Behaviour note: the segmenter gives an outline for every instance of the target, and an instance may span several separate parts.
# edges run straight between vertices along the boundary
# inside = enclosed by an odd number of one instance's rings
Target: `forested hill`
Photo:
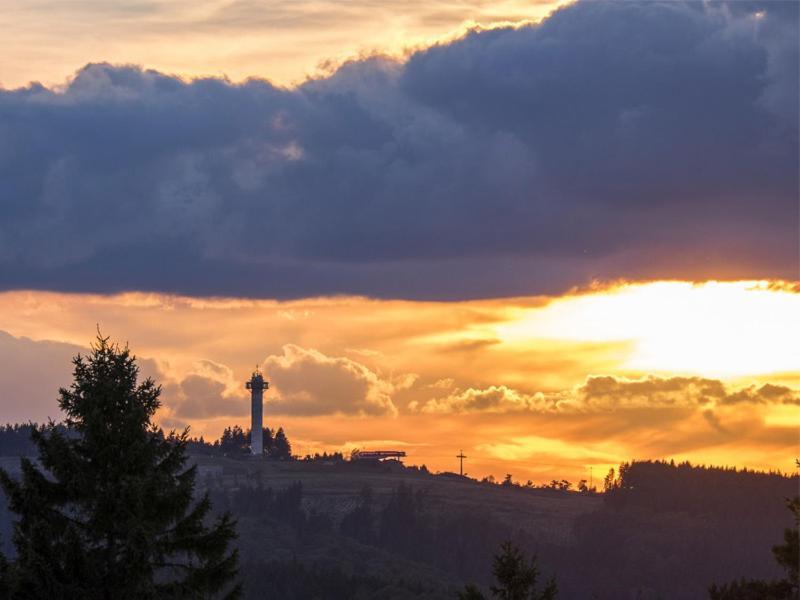
[[[778,499],[797,493],[797,486],[792,490],[791,482],[797,482],[797,477],[787,478],[784,474],[722,467],[695,466],[685,462],[678,464],[662,461],[636,461],[620,467],[619,476],[606,498],[607,505],[618,509],[636,507],[659,511],[677,511],[695,515],[735,516],[772,510],[782,515],[784,508],[782,502],[764,504],[760,501],[764,495]]]
[[[707,598],[709,585],[744,577],[768,579],[782,575],[769,550],[782,539],[783,529],[793,524],[784,500],[798,492],[797,476],[657,462],[639,462],[623,465],[605,494],[564,490],[560,484],[544,489],[504,482],[477,481],[451,474],[430,474],[426,469],[387,463],[370,464],[345,461],[338,455],[299,460],[266,456],[258,461],[236,451],[225,457],[205,450],[190,457],[198,466],[198,488],[210,491],[215,510],[231,510],[238,521],[239,545],[247,598],[275,597],[284,599],[417,598],[453,598],[467,581],[488,587],[492,560],[501,542],[511,539],[527,553],[536,553],[543,573],[557,577],[560,599],[670,598],[678,600]],[[10,516],[3,506],[0,510],[0,535],[8,552]],[[1,461],[7,469],[19,459],[8,456]]]
[[[0,427],[0,457],[34,456],[36,453],[36,448],[31,439],[31,430],[38,426],[35,424],[7,424]]]
[[[797,476],[663,462],[644,461],[623,465],[613,488],[605,495],[600,511],[580,517],[576,525],[577,546],[571,554],[579,568],[573,572],[590,582],[601,598],[614,598],[614,591],[623,581],[627,589],[635,589],[652,598],[707,598],[707,585],[744,577],[770,580],[784,575],[772,556],[771,547],[782,541],[784,529],[795,526],[786,501],[800,493],[800,481]]]
[[[246,577],[256,589],[283,584],[275,592],[281,597],[291,597],[291,577],[274,579],[281,566],[304,572],[303,585],[313,586],[316,576],[353,589],[373,590],[364,597],[454,597],[454,590],[468,580],[488,586],[492,556],[501,542],[510,538],[528,552],[537,553],[543,572],[557,576],[561,599],[706,598],[709,585],[742,577],[772,578],[782,575],[769,550],[782,539],[783,529],[793,524],[784,500],[797,492],[798,477],[646,461],[623,465],[609,493],[595,495],[555,489],[532,488],[509,482],[495,484],[389,464],[363,465],[334,459],[326,460],[258,463],[209,458],[201,460],[201,480],[212,489],[216,503],[238,514]],[[391,596],[378,594],[373,587],[393,590]],[[296,598],[316,597],[307,589]],[[358,583],[368,573],[371,579]]]

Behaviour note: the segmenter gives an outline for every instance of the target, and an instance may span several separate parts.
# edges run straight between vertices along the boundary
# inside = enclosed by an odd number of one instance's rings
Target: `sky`
[[[789,471],[800,448],[800,307],[798,167],[798,4],[791,2],[498,2],[166,1],[72,2],[1,0],[0,133],[0,421],[57,418],[56,389],[70,382],[70,357],[87,349],[97,330],[130,344],[147,374],[164,386],[159,423],[215,438],[226,425],[248,421],[245,381],[257,364],[272,384],[265,407],[268,424],[285,426],[299,453],[385,447],[406,448],[410,462],[453,471],[463,449],[468,473],[537,481],[587,478],[625,460],[657,457]]]
[[[136,64],[185,77],[227,77],[237,82],[258,76],[287,87],[302,82],[308,77],[325,76],[349,59],[377,55],[400,57],[438,41],[454,39],[475,26],[487,28],[539,21],[564,0],[380,0],[125,0],[106,2],[99,0],[0,0],[0,25],[5,33],[0,45],[4,55],[14,57],[1,63],[0,83],[11,89],[36,81],[49,85],[60,85],[81,66],[101,60],[116,64]]]

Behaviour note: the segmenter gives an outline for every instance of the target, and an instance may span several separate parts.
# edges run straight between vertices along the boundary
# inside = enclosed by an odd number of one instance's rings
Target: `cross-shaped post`
[[[463,454],[463,450],[460,450],[460,454],[455,457],[460,459],[460,475],[462,476],[464,475],[463,468],[463,460],[468,457]]]

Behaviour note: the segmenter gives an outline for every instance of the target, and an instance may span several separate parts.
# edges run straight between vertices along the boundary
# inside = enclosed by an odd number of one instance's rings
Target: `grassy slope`
[[[384,505],[391,493],[402,483],[425,494],[425,512],[431,516],[470,513],[507,526],[509,530],[528,535],[542,543],[565,547],[573,543],[575,521],[582,515],[598,509],[603,501],[598,497],[589,497],[579,494],[485,484],[455,475],[434,475],[392,464],[368,465],[355,463],[291,462],[260,461],[198,456],[193,458],[199,465],[198,483],[202,486],[207,479],[214,479],[214,488],[221,484],[230,489],[259,482],[266,487],[282,489],[298,481],[303,484],[303,504],[307,511],[330,515],[335,525],[355,506],[361,490],[366,486],[370,487],[377,507]],[[374,575],[386,581],[416,581],[428,591],[409,595],[408,590],[392,593],[383,589],[376,597],[405,599],[452,598],[464,582],[452,573],[442,571],[427,563],[409,560],[340,535],[321,533],[298,537],[289,530],[252,517],[239,519],[239,540],[243,558],[258,556],[283,560],[297,559],[308,564],[335,566],[352,575]],[[245,582],[248,588],[258,588],[258,581],[250,576]],[[485,561],[488,569],[490,554]]]
[[[523,489],[487,484],[456,476],[424,474],[412,469],[404,469],[387,465],[375,466],[350,463],[326,465],[322,463],[255,461],[246,461],[221,458],[197,457],[200,467],[222,467],[225,484],[231,486],[257,481],[259,477],[265,486],[283,488],[296,481],[302,482],[307,506],[339,517],[352,508],[361,489],[370,486],[376,498],[387,495],[402,482],[426,493],[426,506],[433,510],[459,512],[466,510],[487,514],[511,527],[534,535],[543,542],[566,545],[572,541],[572,526],[577,518],[600,507],[602,499],[578,494]]]

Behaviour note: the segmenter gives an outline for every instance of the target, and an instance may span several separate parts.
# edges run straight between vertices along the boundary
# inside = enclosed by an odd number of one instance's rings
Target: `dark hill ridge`
[[[622,467],[616,485],[609,493],[599,495],[480,482],[452,474],[431,474],[422,469],[394,464],[359,464],[338,460],[292,461],[196,456],[199,486],[209,490],[216,510],[230,509],[237,518],[243,577],[248,598],[272,597],[285,599],[416,598],[453,598],[466,581],[489,585],[491,559],[501,542],[510,538],[528,553],[537,553],[543,573],[556,575],[562,600],[593,598],[613,600],[633,598],[706,599],[709,585],[744,577],[770,579],[783,575],[769,552],[793,521],[784,500],[798,493],[798,476],[638,461]],[[10,533],[10,515],[0,505],[0,534],[6,548]],[[19,459],[6,457],[1,466],[14,471]]]
[[[306,509],[327,513],[337,524],[357,503],[359,493],[366,487],[371,489],[376,503],[381,504],[402,484],[410,486],[424,496],[425,511],[434,514],[456,514],[472,512],[477,515],[489,514],[499,523],[537,537],[541,542],[567,546],[574,541],[573,528],[578,517],[599,509],[602,504],[601,497],[539,489],[530,489],[479,482],[473,479],[450,474],[438,475],[391,463],[361,465],[345,462],[326,464],[321,461],[253,461],[206,457],[197,457],[201,484],[205,473],[221,473],[224,486],[262,485],[280,489],[299,481],[303,487],[303,504]]]
[[[243,556],[259,560],[299,560],[302,564],[334,569],[354,577],[368,574],[394,586],[391,598],[451,597],[466,580],[488,585],[490,560],[501,540],[512,539],[528,551],[538,553],[543,571],[557,576],[562,598],[706,598],[708,585],[744,576],[770,578],[782,575],[771,556],[770,547],[780,541],[783,529],[793,523],[783,501],[798,491],[798,477],[655,462],[637,462],[623,467],[615,488],[608,494],[594,496],[573,492],[492,484],[449,474],[434,475],[413,467],[387,464],[365,465],[336,461],[260,461],[198,457],[202,481],[239,516]],[[295,512],[286,516],[287,499],[276,500],[282,493],[294,494]],[[363,597],[384,598],[382,588]],[[264,569],[246,574],[255,583]]]

